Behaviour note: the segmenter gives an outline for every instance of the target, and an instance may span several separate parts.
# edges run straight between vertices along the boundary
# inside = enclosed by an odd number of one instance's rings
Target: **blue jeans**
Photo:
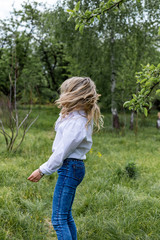
[[[80,184],[84,177],[85,173],[85,166],[83,161],[81,160],[71,158],[67,158],[63,163],[62,167],[57,171],[58,173],[58,179],[55,187],[53,199],[52,216],[52,223],[57,235],[58,239],[59,240],[77,240],[77,232],[75,223],[71,212],[72,206],[74,199],[77,186]]]

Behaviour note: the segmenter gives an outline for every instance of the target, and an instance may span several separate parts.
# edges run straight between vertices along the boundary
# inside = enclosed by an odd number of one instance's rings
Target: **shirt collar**
[[[86,112],[83,110],[76,110],[74,111],[69,113],[68,116],[82,115],[82,116],[86,117]],[[61,118],[62,115],[60,111],[59,115]]]
[[[71,113],[71,114],[76,115],[81,115],[85,117],[86,117],[86,112],[83,110],[77,110],[72,112]]]

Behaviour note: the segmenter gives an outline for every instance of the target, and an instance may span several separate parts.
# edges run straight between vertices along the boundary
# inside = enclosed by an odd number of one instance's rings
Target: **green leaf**
[[[72,12],[73,14],[74,10],[71,9],[67,9],[67,12]]]
[[[91,25],[94,21],[94,17],[93,16],[90,20]]]
[[[147,117],[148,116],[148,112],[147,108],[144,108],[143,111],[144,111],[144,115]]]
[[[145,91],[145,88],[142,88],[140,92],[141,95],[143,95]]]
[[[100,6],[100,8],[103,7],[104,3],[105,2],[100,2],[99,8]]]
[[[146,82],[148,80],[146,78],[140,81],[141,84]]]
[[[130,101],[126,101],[123,105],[123,107],[128,107],[130,105]]]
[[[75,19],[75,23],[78,24],[79,24],[79,17],[76,17]]]
[[[149,102],[149,109],[153,108],[152,107],[152,102]]]
[[[129,110],[133,110],[133,107],[131,106],[130,105]]]
[[[70,14],[70,15],[67,20],[68,21],[74,16]]]
[[[132,94],[132,95],[134,99],[137,98],[136,94]]]
[[[98,15],[96,16],[99,21],[100,19],[100,15]]]
[[[159,88],[156,92],[156,95],[160,94],[160,90]]]
[[[160,28],[159,26],[158,35],[160,35]]]
[[[82,34],[83,33],[84,25],[81,25],[79,28],[80,33]]]
[[[120,8],[122,11],[126,9],[124,4],[122,3],[120,3]]]
[[[145,91],[144,95],[146,96],[149,95],[150,91],[151,90],[146,90],[148,91]]]
[[[79,24],[76,24],[75,29],[76,31],[79,27]]]
[[[151,83],[150,82],[146,82],[145,85],[145,87],[150,87],[151,85]]]
[[[93,13],[91,11],[87,10],[85,12],[85,16],[89,16]]]
[[[78,12],[80,8],[80,1],[78,2],[77,3],[75,7],[75,11],[77,11]]]

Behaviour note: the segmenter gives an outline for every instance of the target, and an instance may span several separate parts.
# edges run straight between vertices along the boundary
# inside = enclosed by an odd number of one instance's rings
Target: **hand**
[[[38,169],[36,169],[27,179],[33,182],[38,182],[42,177]]]

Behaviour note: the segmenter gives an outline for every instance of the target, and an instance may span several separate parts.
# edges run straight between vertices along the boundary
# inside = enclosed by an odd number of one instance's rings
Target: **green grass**
[[[112,130],[110,126],[111,115],[105,115],[105,129],[98,133],[95,133],[93,137],[94,144],[91,152],[87,155],[86,166],[86,175],[83,181],[77,190],[76,197],[73,206],[73,213],[78,231],[78,240],[160,240],[160,160],[159,156],[160,132],[155,128],[156,120],[156,114],[153,114],[144,122],[139,118],[139,129],[137,137],[127,128],[118,132]],[[36,107],[33,113],[35,116],[39,113],[39,118],[29,131],[20,149],[14,154],[5,152],[5,147],[3,138],[0,134],[0,159],[1,163],[0,172],[0,218],[1,224],[0,239],[5,240],[42,240],[57,239],[50,220],[51,216],[52,201],[52,197],[57,177],[57,173],[44,177],[39,183],[34,183],[27,181],[27,177],[44,162],[48,159],[51,153],[52,142],[55,134],[53,130],[54,122],[58,115],[58,111],[49,107]],[[128,163],[135,163],[136,169],[136,178],[129,178],[125,169]],[[122,114],[121,121],[125,118]],[[129,116],[127,116],[127,124],[129,120]]]

